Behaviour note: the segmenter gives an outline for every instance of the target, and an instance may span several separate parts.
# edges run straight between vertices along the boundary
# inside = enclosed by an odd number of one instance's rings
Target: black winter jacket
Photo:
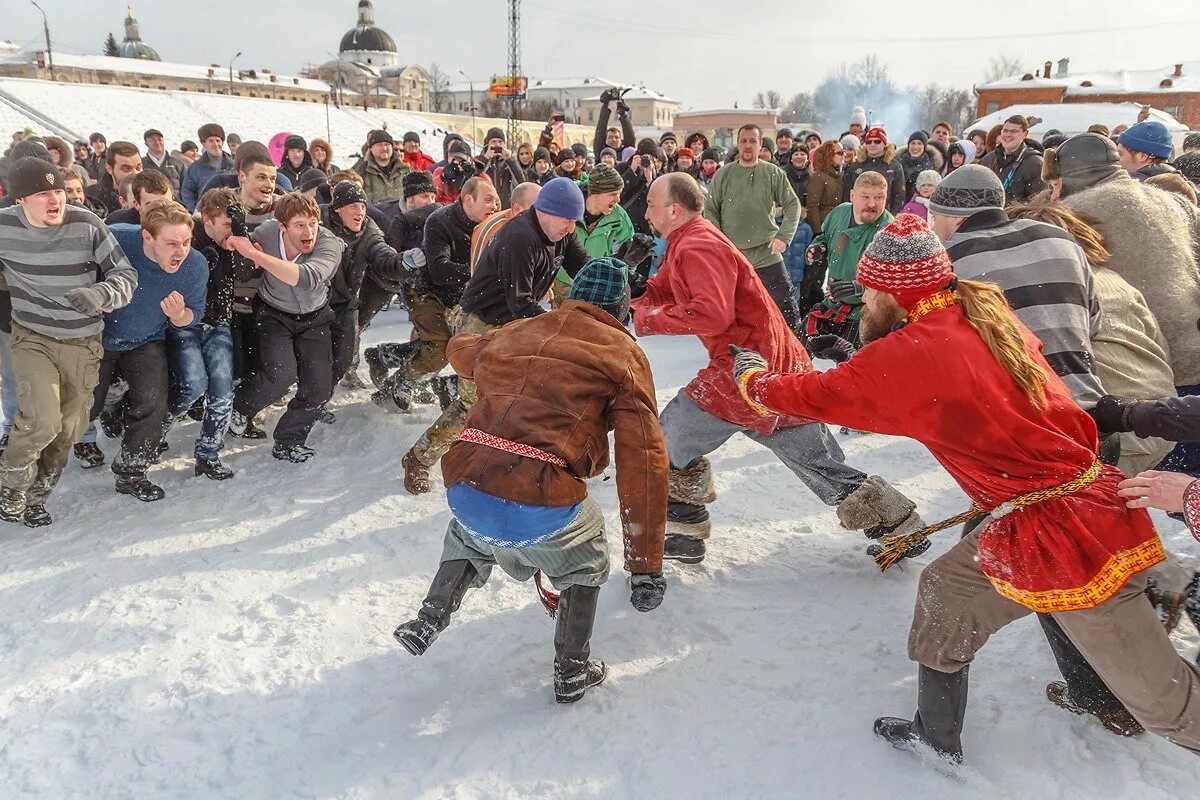
[[[359,295],[364,278],[369,268],[374,268],[377,272],[397,281],[401,279],[404,273],[401,255],[386,243],[382,233],[370,217],[365,217],[362,229],[356,233],[346,227],[331,206],[321,206],[321,223],[346,243],[341,263],[331,282],[329,300],[330,306],[337,312],[347,309],[357,309],[360,303]]]
[[[884,175],[888,184],[888,195],[887,209],[894,214],[899,213],[907,202],[904,171],[897,158],[888,163],[881,158],[868,158],[864,161],[846,165],[843,175],[842,202],[850,202],[850,191],[859,175],[867,171],[874,171]]]
[[[470,265],[470,240],[475,224],[467,215],[461,200],[439,208],[429,216],[424,227],[422,249],[427,262],[420,272],[428,291],[438,297],[448,309],[458,304],[471,274]]]
[[[998,147],[983,157],[979,163],[995,172],[1005,186],[1006,194],[1006,205],[1025,202],[1044,189],[1045,185],[1041,177],[1043,158],[1028,142],[1011,156],[1006,154],[1002,147]]]
[[[207,234],[202,224],[197,224],[193,230],[192,246],[205,257],[209,268],[205,312],[201,322],[213,326],[229,324],[233,313],[234,291],[235,284],[240,280],[244,282],[256,278],[256,268],[247,260],[235,251],[231,251],[217,245]]]

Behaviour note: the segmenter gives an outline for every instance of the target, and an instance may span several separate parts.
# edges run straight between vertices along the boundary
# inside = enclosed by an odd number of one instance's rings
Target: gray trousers
[[[493,566],[498,566],[518,581],[527,581],[539,570],[550,580],[555,589],[562,590],[571,585],[600,587],[609,575],[609,562],[603,516],[597,503],[589,497],[571,524],[551,538],[533,545],[518,548],[496,547],[476,539],[456,519],[452,519],[445,536],[441,561],[470,560],[478,574],[472,584],[474,588],[482,587],[488,579]]]
[[[1056,613],[1052,615],[1108,687],[1146,729],[1200,755],[1200,669],[1189,663],[1176,652],[1153,607],[1145,598],[1146,573],[1135,574],[1112,598],[1091,609]],[[1030,609],[999,594],[979,568],[977,557],[978,531],[973,531],[922,571],[908,644],[909,658],[927,667],[945,673],[956,672],[969,664],[991,636],[1009,623],[1033,613]]]
[[[843,451],[823,422],[778,429],[770,434],[764,434],[727,422],[699,408],[684,392],[680,391],[661,412],[660,421],[665,437],[671,468],[684,469],[697,459],[716,450],[735,434],[741,432],[752,440],[768,448],[826,505],[836,506],[862,484],[867,475],[845,463]]]

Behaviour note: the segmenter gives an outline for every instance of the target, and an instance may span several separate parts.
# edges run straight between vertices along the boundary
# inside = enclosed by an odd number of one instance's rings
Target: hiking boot
[[[73,447],[74,456],[79,459],[81,468],[86,469],[91,469],[105,464],[105,456],[96,443],[75,443]]]
[[[234,471],[222,464],[219,458],[207,459],[197,458],[195,466],[195,475],[200,476],[202,475],[210,479],[220,481],[233,477]]]
[[[449,560],[441,563],[417,617],[398,626],[392,635],[413,655],[421,656],[449,624],[451,615],[457,611],[465,594],[478,574],[470,560]]]
[[[371,383],[377,387],[382,387],[388,378],[389,370],[381,361],[378,347],[368,347],[364,352],[363,357],[368,368],[368,372]]]
[[[3,487],[0,491],[0,519],[10,522],[22,522],[27,502],[26,494],[19,490]]]
[[[231,415],[230,423],[228,431],[232,435],[251,440],[260,440],[266,438],[266,433],[262,429],[258,428],[254,421],[235,411]]]
[[[52,524],[53,520],[43,504],[31,504],[26,506],[23,516],[23,522],[26,527],[34,528],[45,526]]]
[[[315,456],[315,451],[307,446],[299,444],[288,445],[280,443],[276,443],[273,448],[272,453],[274,458],[281,460],[289,461],[293,463],[303,463]]]
[[[163,499],[166,491],[161,487],[149,481],[144,474],[117,476],[115,488],[118,493],[129,495],[143,502],[152,502]]]
[[[667,534],[665,538],[663,558],[667,560],[673,560],[685,564],[698,564],[704,560],[706,552],[705,540],[678,534]]]
[[[599,591],[599,587],[570,585],[561,592],[556,618],[554,678],[554,694],[557,703],[573,703],[582,698],[587,689],[602,684],[606,677],[606,665],[600,660],[590,660],[590,639],[593,628]]]
[[[123,417],[119,410],[119,405],[112,410],[102,412],[99,417],[99,423],[102,431],[106,437],[115,439],[120,438],[123,433],[124,429]]]
[[[1075,714],[1087,714],[1096,718],[1106,730],[1117,735],[1127,737],[1139,735],[1144,732],[1144,728],[1126,708],[1106,709],[1093,709],[1076,703],[1071,697],[1066,683],[1059,681],[1053,681],[1046,686],[1046,697],[1054,704]]]
[[[430,492],[429,468],[417,459],[411,448],[402,459],[401,465],[404,471],[404,477],[403,481],[406,491],[414,495],[424,494]]]

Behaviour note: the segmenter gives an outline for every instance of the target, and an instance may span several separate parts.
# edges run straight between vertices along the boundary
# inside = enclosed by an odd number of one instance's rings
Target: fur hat
[[[222,126],[216,123],[206,123],[198,128],[198,138],[201,143],[211,137],[216,136],[223,140],[225,139],[225,132]]]
[[[919,172],[915,185],[918,188],[922,186],[929,185],[936,187],[941,183],[941,177],[937,171],[930,169]]]
[[[284,147],[285,151],[293,149],[297,149],[307,151],[308,147],[306,140],[301,136],[293,134],[285,138]]]
[[[913,214],[902,213],[878,233],[867,247],[858,264],[856,279],[863,286],[894,295],[902,305],[909,306],[921,298],[948,286],[954,277],[951,262],[940,240],[929,228],[925,220]]]
[[[1065,198],[1069,195],[1085,189],[1118,173],[1121,169],[1115,144],[1109,138],[1096,133],[1083,133],[1070,138],[1051,153],[1047,151],[1043,158],[1043,174],[1050,174],[1045,180],[1062,178],[1061,196]]]

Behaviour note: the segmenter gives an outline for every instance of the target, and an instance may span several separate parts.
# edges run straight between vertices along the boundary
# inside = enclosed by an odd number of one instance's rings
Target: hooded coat
[[[76,163],[71,145],[59,137],[55,136],[47,136],[43,138],[43,143],[48,151],[56,151],[61,155],[58,165],[61,170],[73,172],[78,175],[84,187],[88,185],[90,178],[86,169]],[[180,171],[172,182],[172,188],[178,198],[179,185],[178,180],[182,175]],[[151,168],[150,164],[146,162],[146,168]],[[172,176],[168,175],[169,181]]]
[[[333,155],[333,150],[328,141],[320,138],[313,138],[308,148],[309,160],[312,166],[323,171],[328,176],[340,170],[332,161]],[[327,163],[324,166],[318,165],[312,155],[313,150],[319,147],[327,154],[326,159]]]

